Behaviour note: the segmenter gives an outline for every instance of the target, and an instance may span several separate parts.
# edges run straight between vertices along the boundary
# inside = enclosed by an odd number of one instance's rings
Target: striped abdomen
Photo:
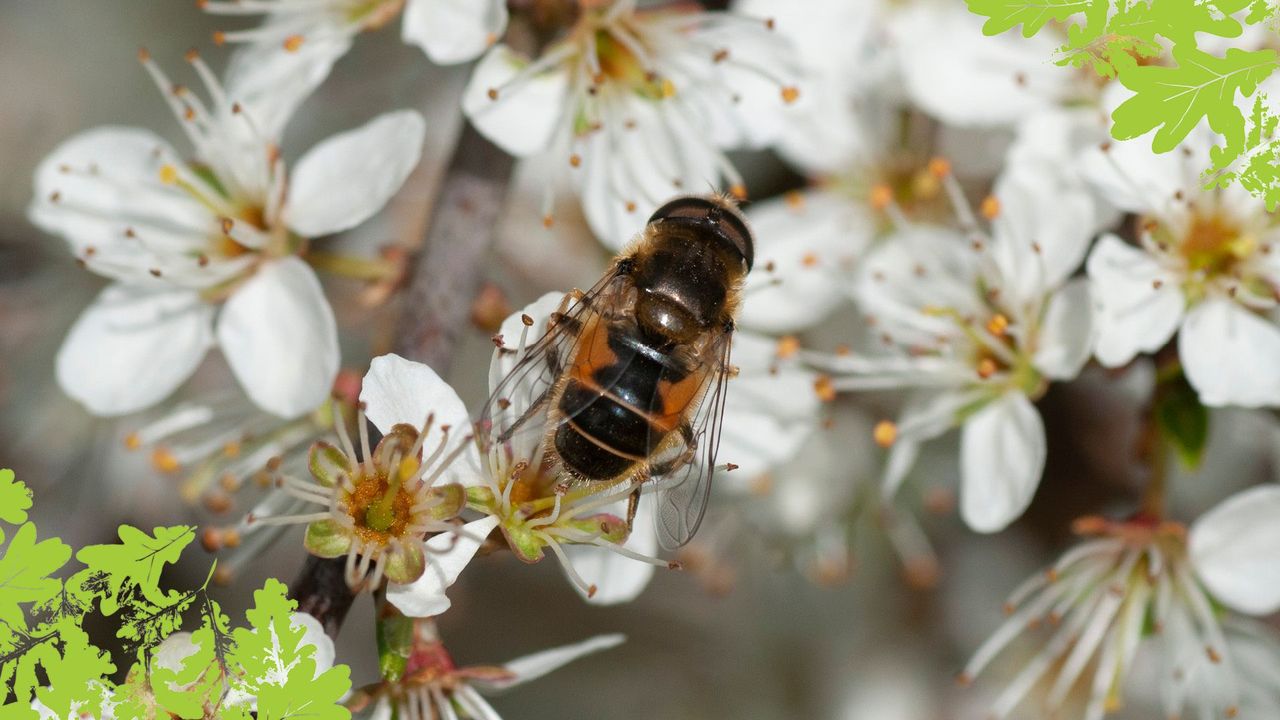
[[[683,367],[673,358],[647,346],[627,324],[608,325],[596,318],[584,326],[580,344],[558,402],[558,411],[568,420],[557,428],[554,439],[556,451],[569,470],[589,480],[606,480],[621,476],[645,461],[682,422],[695,399],[705,370]]]

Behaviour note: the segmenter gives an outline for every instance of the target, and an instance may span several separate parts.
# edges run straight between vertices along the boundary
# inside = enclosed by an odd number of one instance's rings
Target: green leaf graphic
[[[1121,140],[1134,138],[1156,128],[1153,144],[1154,152],[1168,152],[1177,146],[1203,118],[1207,118],[1212,129],[1226,138],[1229,145],[1241,145],[1244,138],[1244,118],[1235,104],[1236,92],[1248,97],[1277,67],[1277,53],[1271,49],[1249,52],[1232,48],[1221,58],[1184,46],[1176,46],[1173,52],[1178,67],[1138,66],[1131,60],[1121,66],[1120,81],[1137,94],[1113,111],[1113,136]]]
[[[93,580],[95,575],[105,577],[104,586],[99,588],[102,613],[112,616],[119,610],[123,593],[131,586],[136,586],[144,599],[158,607],[168,607],[178,598],[178,593],[161,591],[158,584],[164,565],[177,562],[184,548],[194,539],[194,528],[188,526],[156,527],[151,535],[127,525],[121,525],[118,530],[121,544],[87,546],[76,554],[77,559],[87,566],[87,570],[79,575],[87,581]]]
[[[1088,13],[1094,16],[1100,13],[1104,20],[1109,6],[1109,0],[967,0],[969,11],[989,18],[982,28],[985,35],[998,35],[1021,24],[1023,37],[1031,38],[1051,21],[1064,21],[1078,13]]]
[[[115,669],[107,654],[90,643],[88,635],[78,627],[64,626],[58,631],[62,647],[61,657],[58,662],[45,664],[49,685],[36,690],[36,698],[59,717],[73,716],[73,709],[82,716],[97,717],[101,714],[102,693],[106,687],[102,678],[111,674]]]
[[[330,668],[318,676],[313,646],[305,641],[305,629],[292,623],[292,613],[297,604],[286,596],[287,588],[278,581],[268,580],[264,588],[254,593],[255,607],[245,612],[253,629],[237,628],[233,634],[237,646],[232,656],[242,675],[242,691],[258,697],[258,717],[264,720],[277,720],[301,716],[345,720],[351,714],[336,702],[350,687],[349,669],[344,666]]]
[[[61,588],[61,581],[49,576],[58,570],[70,559],[71,548],[54,538],[36,543],[36,527],[32,522],[22,525],[4,549],[4,555],[0,559],[0,621],[12,627],[22,629],[27,627],[22,605],[47,601],[57,595]]]
[[[27,521],[27,512],[32,506],[32,492],[21,482],[16,480],[14,471],[7,469],[0,469],[0,521],[14,525],[19,525]],[[0,531],[0,542],[3,542],[4,535]]]

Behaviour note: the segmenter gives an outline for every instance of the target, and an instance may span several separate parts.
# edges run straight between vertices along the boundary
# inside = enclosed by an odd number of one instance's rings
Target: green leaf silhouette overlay
[[[176,594],[163,592],[158,584],[164,565],[176,562],[184,549],[195,537],[193,526],[179,526],[154,529],[152,535],[123,524],[118,530],[121,544],[88,546],[77,553],[77,560],[85,564],[91,573],[99,573],[107,578],[107,587],[101,599],[102,612],[113,615],[119,608],[122,593],[129,587],[136,587],[145,599],[159,606],[173,600]]]
[[[37,540],[36,525],[27,519],[32,494],[7,471],[0,471],[0,522],[22,523],[0,551],[0,718],[38,718],[37,704],[58,717],[101,717],[161,719],[178,718],[233,720],[301,718],[344,720],[351,715],[339,702],[351,685],[347,666],[318,667],[315,649],[293,615],[296,604],[287,597],[285,585],[273,579],[255,594],[256,606],[246,613],[248,627],[235,627],[208,592],[210,573],[201,587],[184,591],[162,587],[163,567],[176,563],[195,536],[193,527],[156,528],[150,534],[128,526],[119,527],[120,543],[84,547],[75,556],[84,566],[64,582],[58,575],[71,559],[72,549],[57,539]],[[88,619],[116,627],[128,671],[122,682],[112,680],[120,658],[93,643],[83,626]],[[190,634],[182,629],[195,621],[199,625]]]
[[[1063,22],[1078,13],[1103,13],[1104,19],[1109,5],[1108,0],[968,0],[968,8],[972,12],[989,18],[982,28],[985,35],[997,35],[1021,25],[1023,37],[1031,38],[1050,22]]]
[[[0,473],[0,521],[13,525],[18,525],[27,521],[27,510],[32,507],[32,493],[23,483],[16,480],[14,471],[4,468]],[[0,532],[0,542],[3,542],[4,535]]]
[[[1024,37],[1053,32],[1066,41],[1058,50],[1058,64],[1089,69],[1100,77],[1116,79],[1136,94],[1113,111],[1111,135],[1119,140],[1132,139],[1153,131],[1152,150],[1159,153],[1172,151],[1198,125],[1204,121],[1224,142],[1211,150],[1211,165],[1203,172],[1207,187],[1222,187],[1235,182],[1266,202],[1272,212],[1280,205],[1280,143],[1275,139],[1274,111],[1255,104],[1251,114],[1246,101],[1280,64],[1280,57],[1274,49],[1246,50],[1233,47],[1218,55],[1206,51],[1197,45],[1197,33],[1231,39],[1243,35],[1246,26],[1273,22],[1280,6],[1268,0],[967,0],[970,11],[987,18],[982,31],[991,36],[1020,27]]]
[[[1155,128],[1153,151],[1160,153],[1172,151],[1205,117],[1213,130],[1226,138],[1229,146],[1239,146],[1244,140],[1244,118],[1235,104],[1236,92],[1249,97],[1260,82],[1267,78],[1277,66],[1277,53],[1270,49],[1250,52],[1232,48],[1219,58],[1194,48],[1176,46],[1172,53],[1177,66],[1135,66],[1120,74],[1119,80],[1136,94],[1113,111],[1113,136],[1121,140],[1135,138]]]

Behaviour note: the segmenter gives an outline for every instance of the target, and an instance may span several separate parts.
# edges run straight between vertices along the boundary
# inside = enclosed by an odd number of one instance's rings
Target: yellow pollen
[[[548,214],[542,218],[542,223],[545,229],[551,229],[554,223],[554,219],[552,215]]]
[[[1001,206],[999,200],[994,196],[987,196],[982,202],[980,206],[980,212],[984,218],[990,221],[998,217],[1001,211]]]
[[[814,382],[814,389],[819,399],[824,402],[833,402],[836,398],[837,392],[831,377],[824,375],[820,375]]]
[[[987,379],[996,373],[998,369],[996,362],[992,359],[988,357],[980,360],[977,365],[977,373],[981,379]]]
[[[225,32],[221,31],[214,31],[212,38],[215,45],[219,46],[223,46],[226,41],[226,37]]]
[[[129,450],[137,450],[141,445],[141,439],[137,432],[133,432],[128,434],[124,439],[124,446]]]
[[[788,191],[784,196],[784,200],[788,208],[797,211],[803,209],[805,202],[804,196],[800,191]]]
[[[159,173],[159,177],[162,183],[167,184],[173,184],[177,182],[178,176],[176,168],[169,164],[161,166]]]
[[[576,168],[580,166],[582,161],[581,156],[575,153],[570,155],[569,162],[572,167]]]
[[[625,208],[628,213],[632,213],[636,211],[637,207],[636,203],[632,201],[627,201],[625,204]]]
[[[729,192],[736,200],[743,201],[747,199],[748,195],[746,187],[741,184],[734,184],[729,188]]]
[[[162,447],[158,447],[153,450],[151,458],[152,465],[159,471],[165,473],[170,473],[178,471],[181,467],[180,463],[174,454],[167,449]]]
[[[499,98],[499,90],[495,88],[491,88],[487,90],[487,95],[490,100],[495,101]]]
[[[793,335],[789,335],[781,338],[778,342],[776,353],[779,358],[784,359],[792,357],[798,353],[801,347],[799,339]]]
[[[874,440],[880,447],[887,448],[891,446],[896,442],[898,431],[896,424],[891,421],[885,420],[877,423],[873,431],[873,436]]]
[[[986,323],[986,329],[992,334],[998,337],[1003,337],[1008,329],[1009,323],[1007,317],[1002,314],[997,313]]]
[[[229,458],[234,458],[239,456],[242,447],[238,441],[229,441],[223,445],[223,454]]]
[[[661,92],[663,99],[673,97],[676,93],[676,87],[669,79],[663,78],[660,84]]]
[[[297,52],[304,42],[304,37],[301,35],[291,35],[284,40],[283,45],[284,49],[288,52]]]
[[[929,161],[928,166],[928,172],[935,177],[940,179],[950,175],[952,168],[950,163],[946,158],[936,157]]]
[[[784,102],[788,104],[794,103],[799,97],[799,90],[794,86],[786,86],[781,89],[781,96]]]
[[[417,474],[421,466],[419,459],[415,457],[408,457],[401,461],[399,469],[399,476],[402,483],[414,478]]]
[[[872,207],[877,210],[884,210],[892,204],[894,199],[892,190],[888,185],[880,184],[873,187],[871,191],[869,200]]]

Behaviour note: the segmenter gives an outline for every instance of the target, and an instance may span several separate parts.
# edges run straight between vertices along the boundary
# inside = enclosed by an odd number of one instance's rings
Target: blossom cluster
[[[1273,717],[1280,709],[1280,656],[1252,651],[1275,632],[1259,621],[1280,608],[1280,486],[1221,487],[1213,502],[1181,517],[1169,457],[1194,467],[1205,452],[1207,422],[1223,407],[1275,411],[1280,396],[1280,225],[1262,200],[1235,186],[1205,188],[1199,174],[1215,149],[1207,122],[1171,153],[1154,154],[1148,138],[1109,140],[1109,114],[1132,93],[1122,85],[1048,64],[1053,37],[983,36],[981,19],[953,0],[740,0],[728,11],[628,0],[529,3],[492,0],[204,0],[201,10],[229,23],[261,18],[257,27],[219,30],[213,42],[234,48],[221,77],[194,50],[185,58],[202,91],[175,83],[146,50],[138,56],[188,141],[182,151],[149,130],[108,126],[85,131],[56,147],[36,170],[30,221],[64,241],[82,267],[110,281],[70,329],[55,361],[59,385],[95,416],[142,414],[124,444],[149,450],[157,471],[182,474],[182,496],[219,518],[203,530],[205,548],[223,554],[222,581],[296,524],[311,556],[340,563],[347,591],[378,597],[381,679],[348,698],[349,708],[378,718],[497,717],[477,690],[501,689],[622,641],[610,634],[499,666],[456,667],[433,619],[452,609],[449,590],[478,558],[504,551],[531,565],[551,556],[586,603],[632,602],[659,568],[680,568],[722,590],[759,544],[819,584],[848,579],[857,534],[882,534],[914,586],[933,586],[942,568],[924,516],[953,510],[972,533],[999,534],[1027,515],[1055,457],[1044,398],[1092,373],[1139,384],[1141,491],[1069,522],[1081,542],[1012,592],[1004,622],[959,673],[964,684],[986,682],[1001,655],[1034,646],[987,708],[1000,719],[1035,706],[1045,716],[1097,719],[1134,697],[1132,678],[1155,678],[1162,716]],[[397,354],[351,355],[318,270],[366,281],[370,298],[405,295],[408,249],[369,259],[338,253],[333,238],[369,222],[411,179],[432,129],[416,109],[389,111],[287,159],[281,148],[285,130],[360,34],[393,23],[436,64],[472,63],[456,109],[487,141],[539,172],[535,221],[522,228],[522,243],[552,245],[580,218],[560,212],[559,193],[577,197],[583,226],[607,254],[629,252],[653,211],[676,195],[722,193],[720,203],[747,201],[764,182],[744,169],[764,149],[792,175],[791,189],[742,206],[756,244],[732,339],[711,515],[698,538],[665,560],[653,525],[661,477],[594,486],[558,474],[542,434],[491,443],[480,402],[466,402],[436,369]],[[511,419],[535,412],[545,387],[513,370],[542,362],[540,344],[582,292],[550,291],[513,313],[503,300],[474,317],[494,337],[487,388]],[[171,401],[217,346],[243,392]],[[181,663],[183,647],[168,647],[156,661]]]

